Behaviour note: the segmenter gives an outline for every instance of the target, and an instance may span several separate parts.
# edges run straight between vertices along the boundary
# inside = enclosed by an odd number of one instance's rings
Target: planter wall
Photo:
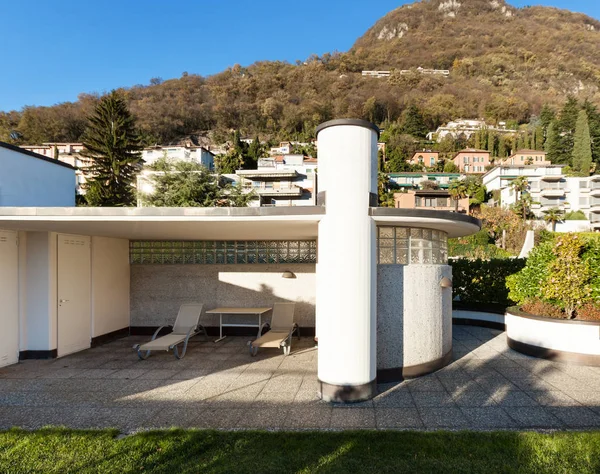
[[[563,362],[569,362],[584,365],[600,366],[600,322],[565,320],[540,317],[521,311],[515,307],[507,308],[505,319],[508,346],[519,352],[536,357]]]

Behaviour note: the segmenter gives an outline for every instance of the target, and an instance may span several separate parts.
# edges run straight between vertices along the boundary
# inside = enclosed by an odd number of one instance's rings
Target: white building
[[[41,145],[21,145],[20,148],[42,155],[48,158],[55,159],[76,168],[76,188],[77,194],[84,195],[85,191],[82,186],[86,181],[85,177],[82,171],[83,168],[89,165],[89,160],[85,158],[81,155],[84,149],[83,143],[74,142],[46,142]]]
[[[284,155],[291,154],[292,152],[292,143],[290,142],[281,142],[278,147],[272,147],[270,150],[270,154],[271,156],[280,155]]]
[[[188,208],[180,209],[128,208],[0,208],[0,327],[0,365],[12,364],[19,359],[63,357],[110,337],[145,333],[172,321],[180,305],[194,301],[205,304],[200,321],[210,332],[217,328],[219,317],[205,312],[216,307],[263,307],[279,301],[296,302],[295,319],[305,333],[318,335],[318,384],[320,395],[325,401],[350,402],[370,399],[377,394],[376,383],[423,375],[443,367],[452,360],[451,267],[447,265],[447,239],[476,233],[481,223],[473,217],[443,211],[377,208],[377,127],[362,120],[343,119],[318,126],[320,175],[319,205],[293,208]],[[257,335],[254,319],[247,334]],[[292,272],[296,278],[281,278]]]
[[[193,161],[201,164],[211,171],[214,170],[214,161],[215,155],[207,149],[201,146],[187,146],[183,145],[165,146],[158,146],[146,148],[142,151],[142,158],[146,165],[151,165],[161,158],[165,157],[172,160],[179,161]]]
[[[588,177],[568,177],[563,174],[564,165],[532,166],[501,166],[493,168],[483,176],[483,183],[489,191],[500,190],[500,202],[503,207],[508,207],[516,203],[516,194],[510,183],[519,176],[527,177],[529,191],[533,202],[531,211],[539,218],[544,217],[544,212],[555,207],[565,212],[576,211],[582,211],[588,219],[593,229],[600,229],[600,175],[595,175]]]
[[[42,207],[75,206],[76,179],[75,168],[68,164],[0,141],[0,206],[26,206]]]
[[[487,125],[484,120],[474,119],[461,119],[449,122],[448,124],[440,127],[434,132],[427,133],[427,140],[433,140],[435,135],[436,141],[441,142],[446,136],[450,136],[455,139],[462,135],[467,139],[474,135],[477,132],[483,130],[487,130],[504,134],[517,133],[517,130],[506,128],[505,122],[499,122],[498,126]]]
[[[317,160],[312,158],[306,158],[302,155],[295,155],[290,154],[269,158],[262,158],[258,160],[257,170],[237,170],[235,180],[240,181],[245,189],[254,191],[259,198],[253,201],[253,205],[258,206],[312,206],[316,204],[316,192],[317,178],[316,174]]]

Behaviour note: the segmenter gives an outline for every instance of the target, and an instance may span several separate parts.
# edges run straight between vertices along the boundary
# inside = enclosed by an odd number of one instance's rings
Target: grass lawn
[[[175,474],[193,472],[259,473],[350,472],[356,474],[368,472],[453,472],[596,473],[600,472],[600,432],[560,432],[551,434],[507,432],[476,433],[472,432],[267,432],[248,431],[230,432],[179,430],[145,432],[118,439],[116,430],[82,431],[49,428],[31,432],[14,429],[0,433],[0,473],[130,473],[151,472]]]

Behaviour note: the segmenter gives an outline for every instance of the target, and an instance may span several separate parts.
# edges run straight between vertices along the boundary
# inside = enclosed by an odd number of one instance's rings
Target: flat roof
[[[21,148],[17,146],[13,145],[0,141],[0,147],[30,156],[56,165],[65,167],[76,171],[76,168],[66,163],[64,163],[55,159],[47,157],[43,155]]]
[[[103,208],[79,207],[0,207],[0,229],[12,230],[50,232],[120,238],[132,240],[312,240],[318,237],[318,222],[326,215],[326,208],[321,206],[283,206],[279,207],[209,208]],[[394,225],[428,228],[446,231],[451,238],[469,235],[480,230],[481,222],[474,217],[447,211],[386,208],[370,208],[369,214],[380,225]]]

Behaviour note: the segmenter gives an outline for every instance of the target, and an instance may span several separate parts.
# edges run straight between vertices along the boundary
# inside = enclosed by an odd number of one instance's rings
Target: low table
[[[220,333],[218,339],[214,341],[215,343],[225,339],[226,336],[223,336],[223,327],[258,327],[258,336],[259,338],[262,325],[262,315],[272,309],[271,307],[248,308],[240,307],[219,307],[205,312],[208,314],[219,314],[220,319],[219,322]],[[258,325],[248,324],[241,324],[223,323],[223,314],[248,315],[258,315]]]

